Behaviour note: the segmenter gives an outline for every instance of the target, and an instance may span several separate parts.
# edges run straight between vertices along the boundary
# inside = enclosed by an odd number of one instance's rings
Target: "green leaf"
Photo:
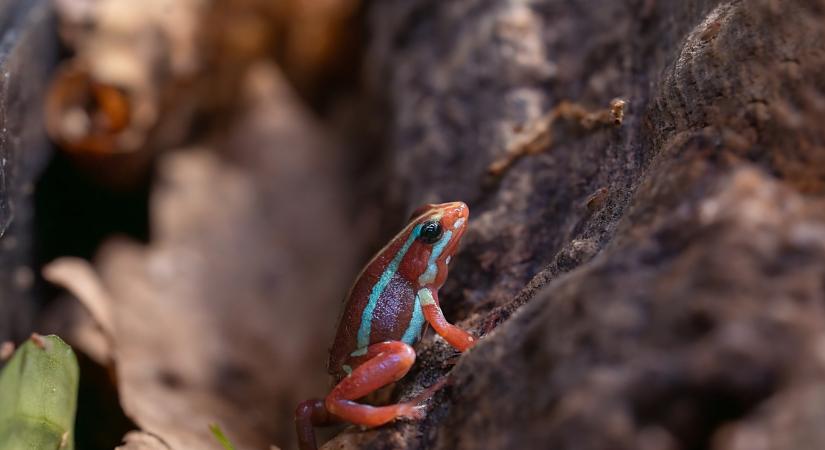
[[[77,399],[79,372],[76,358],[70,347],[57,336],[34,336],[20,347],[0,372],[0,450],[74,450],[74,424]]]
[[[210,430],[218,441],[223,446],[225,450],[235,450],[234,446],[231,443],[217,424],[210,424],[209,426]]]

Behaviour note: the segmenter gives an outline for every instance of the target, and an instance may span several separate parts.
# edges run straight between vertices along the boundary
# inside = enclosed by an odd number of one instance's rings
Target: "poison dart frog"
[[[414,212],[410,223],[370,260],[358,276],[345,300],[335,339],[329,355],[328,370],[336,383],[325,399],[310,399],[297,406],[295,419],[300,450],[316,450],[314,427],[342,421],[369,427],[377,427],[399,418],[420,419],[423,415],[423,399],[383,406],[373,406],[355,402],[371,393],[402,378],[410,369],[416,358],[414,347],[427,323],[454,348],[463,353],[477,342],[474,336],[447,321],[439,307],[438,290],[446,280],[450,261],[467,226],[469,208],[462,202],[425,205]]]

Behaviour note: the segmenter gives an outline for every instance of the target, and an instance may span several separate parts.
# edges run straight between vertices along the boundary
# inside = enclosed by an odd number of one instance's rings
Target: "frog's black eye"
[[[418,239],[424,243],[429,244],[434,244],[441,238],[443,234],[443,230],[439,221],[432,220],[423,223],[420,229]]]

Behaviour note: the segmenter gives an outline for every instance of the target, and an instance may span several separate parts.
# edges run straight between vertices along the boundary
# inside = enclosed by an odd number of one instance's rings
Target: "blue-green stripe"
[[[371,290],[368,302],[363,311],[357,337],[358,350],[365,349],[369,345],[370,339],[372,317],[379,298],[397,271],[403,258],[417,237],[421,226],[420,224],[413,229],[405,243],[392,259],[376,283]]]
[[[440,240],[434,245],[429,258],[427,267],[424,273],[419,278],[419,285],[428,285],[434,281],[438,271],[437,260],[452,237],[452,231],[445,231]]]
[[[418,295],[416,293],[412,316],[407,329],[402,337],[402,341],[410,345],[412,345],[418,340],[420,333],[425,321],[425,319]]]

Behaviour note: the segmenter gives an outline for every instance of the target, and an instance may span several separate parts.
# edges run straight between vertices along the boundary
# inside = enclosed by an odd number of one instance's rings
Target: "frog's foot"
[[[415,421],[423,419],[426,415],[426,404],[411,402],[395,405],[400,407],[398,417],[396,418],[401,418],[410,420]]]
[[[311,399],[303,402],[297,407],[295,414],[295,422],[298,439],[299,448],[302,450],[316,450],[317,446],[314,434],[313,426],[320,426],[329,425],[340,421],[340,419],[332,415],[326,408],[322,399]]]

